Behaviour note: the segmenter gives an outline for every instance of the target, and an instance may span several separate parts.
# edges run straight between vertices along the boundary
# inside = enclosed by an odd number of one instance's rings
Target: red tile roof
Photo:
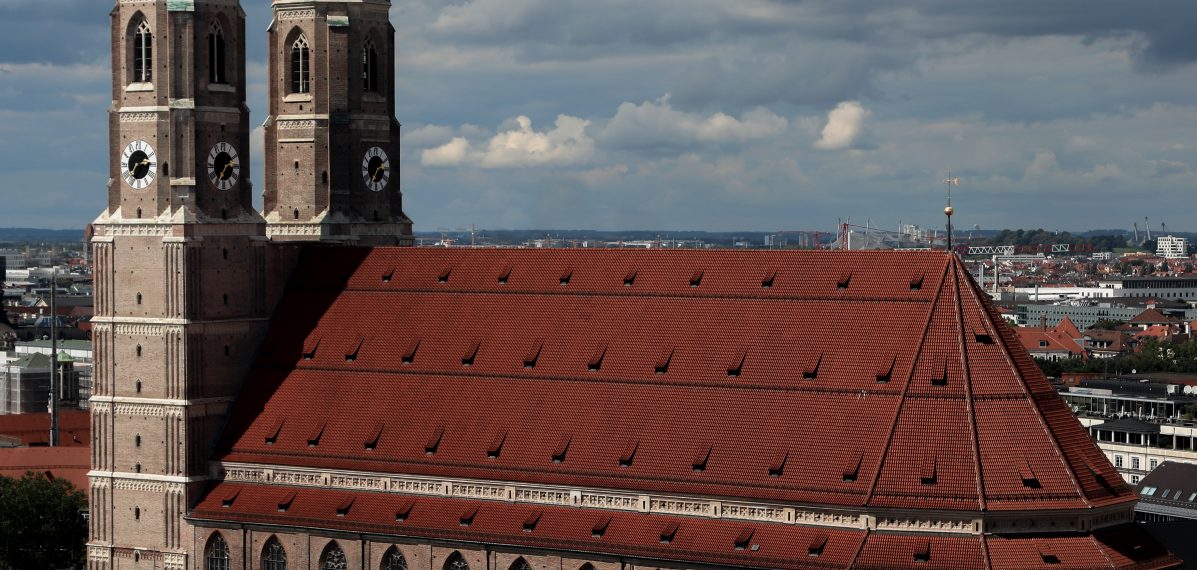
[[[49,437],[50,413],[31,413],[22,414],[0,415],[0,436],[6,436],[19,440],[20,445],[48,445]],[[90,414],[87,410],[63,409],[59,415],[59,442],[62,447],[90,446]]]
[[[967,511],[1082,509],[1133,502],[1135,495],[1108,463],[955,256],[928,252],[829,252],[554,250],[473,250],[312,248],[304,252],[214,458],[227,461],[782,501],[811,505]]]
[[[51,477],[69,481],[78,490],[88,494],[89,484],[87,474],[90,467],[91,457],[89,447],[34,447],[0,448],[0,475],[12,478],[19,478],[29,471]]]

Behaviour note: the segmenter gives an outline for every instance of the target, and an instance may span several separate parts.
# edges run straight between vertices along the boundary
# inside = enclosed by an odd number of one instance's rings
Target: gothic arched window
[[[592,564],[588,563],[584,563],[579,569],[580,570],[595,570],[595,568]]]
[[[208,43],[209,82],[213,84],[223,84],[227,83],[225,50],[225,41],[222,27],[219,22],[214,21],[209,25]]]
[[[309,44],[305,36],[301,34],[292,45],[291,52],[291,93],[308,93],[310,89],[310,55]]]
[[[336,541],[331,541],[325,548],[320,558],[320,570],[346,570],[348,566],[345,554]]]
[[[449,556],[444,565],[443,570],[469,570],[469,565],[459,552],[455,552]]]
[[[384,555],[380,566],[380,570],[409,570],[405,558],[396,546],[392,546]]]
[[[363,91],[375,92],[379,91],[378,54],[372,39],[367,39],[363,47],[362,55],[363,77]]]
[[[231,570],[231,563],[228,546],[219,532],[214,532],[209,540],[205,550],[205,570]]]
[[[511,565],[508,570],[532,570],[531,566],[522,556],[515,561]]]
[[[287,558],[285,550],[281,543],[275,537],[271,537],[266,543],[263,549],[262,554],[261,565],[263,570],[287,570]]]
[[[133,51],[133,82],[147,83],[152,81],[152,49],[153,35],[147,20],[142,19],[134,34]]]

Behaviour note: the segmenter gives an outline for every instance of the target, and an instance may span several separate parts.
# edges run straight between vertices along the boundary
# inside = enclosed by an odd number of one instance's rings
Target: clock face
[[[366,187],[371,190],[377,192],[382,190],[386,187],[389,180],[390,170],[390,164],[389,159],[385,151],[378,147],[372,147],[366,152],[362,161],[362,174]]]
[[[237,152],[231,144],[224,142],[218,142],[210,151],[207,161],[208,178],[215,187],[222,190],[228,190],[234,187],[238,182],[240,173],[240,166]]]
[[[135,189],[144,189],[155,180],[158,163],[156,153],[150,144],[144,141],[136,140],[128,144],[123,151],[120,167],[124,181],[131,187]]]

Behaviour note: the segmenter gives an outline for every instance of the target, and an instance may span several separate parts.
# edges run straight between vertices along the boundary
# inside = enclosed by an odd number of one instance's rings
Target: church
[[[269,31],[269,111],[265,123],[263,211],[254,209],[250,179],[245,47],[245,18],[237,0],[118,0],[113,10],[108,202],[94,224],[96,301],[88,569],[240,570],[560,570],[858,568],[1177,568],[1181,563],[1132,522],[1137,493],[1120,479],[956,257],[946,252],[702,251],[414,249],[398,177],[399,124],[395,117],[394,37],[389,0],[274,0]]]

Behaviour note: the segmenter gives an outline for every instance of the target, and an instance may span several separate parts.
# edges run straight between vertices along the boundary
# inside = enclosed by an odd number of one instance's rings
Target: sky
[[[418,231],[475,226],[490,229],[829,230],[842,218],[889,228],[904,223],[940,226],[948,171],[961,182],[953,191],[957,227],[1084,229],[1167,223],[1172,230],[1197,230],[1197,32],[1197,3],[1190,0],[973,0],[393,0],[392,20],[397,30],[397,116],[404,126],[400,162],[406,210]],[[0,0],[0,227],[77,228],[91,221],[104,206],[107,180],[107,111],[110,105],[109,0]],[[249,104],[254,126],[265,120],[267,0],[242,0],[248,19]],[[256,128],[251,153],[256,193],[261,191],[261,129]]]

